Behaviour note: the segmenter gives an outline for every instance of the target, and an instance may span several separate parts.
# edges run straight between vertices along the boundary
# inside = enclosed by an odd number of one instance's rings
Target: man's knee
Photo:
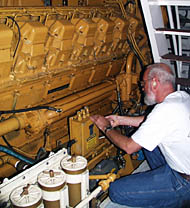
[[[128,199],[127,195],[127,191],[123,188],[125,187],[121,187],[121,184],[119,180],[116,180],[116,181],[110,184],[109,191],[109,196],[112,202],[124,205],[126,205],[128,200],[127,197]]]
[[[118,201],[118,188],[117,183],[114,182],[110,184],[109,191],[109,196],[112,202],[116,203],[120,203]]]

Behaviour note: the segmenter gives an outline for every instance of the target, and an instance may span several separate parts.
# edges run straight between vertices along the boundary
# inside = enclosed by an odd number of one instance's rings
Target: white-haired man
[[[105,117],[98,115],[91,116],[92,121],[98,126],[114,144],[129,154],[136,152],[142,148],[151,170],[145,172],[134,174],[120,178],[111,184],[109,190],[109,196],[113,202],[134,207],[157,208],[161,208],[165,207],[169,208],[190,207],[190,95],[183,91],[175,91],[175,77],[170,67],[163,63],[157,63],[148,66],[144,72],[142,84],[145,95],[144,101],[148,105],[156,104],[152,111],[147,117],[141,116],[132,117],[112,115]],[[128,125],[138,127],[137,131],[130,137],[125,136],[121,134],[113,128],[120,125]]]

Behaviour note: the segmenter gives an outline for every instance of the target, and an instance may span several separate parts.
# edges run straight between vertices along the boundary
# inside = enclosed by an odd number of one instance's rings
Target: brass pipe
[[[115,179],[119,178],[119,176],[113,173],[111,174],[110,174],[108,179],[100,181],[99,184],[101,186],[103,191],[105,191],[109,188],[109,184],[114,181],[115,181]]]
[[[109,184],[114,181],[118,178],[121,177],[113,173],[110,173],[108,178],[106,180],[102,180],[99,182],[99,186],[89,195],[78,204],[77,205],[75,208],[79,208],[83,207],[89,203],[89,201],[96,197],[100,191],[103,191],[101,190],[105,191],[109,188]]]
[[[107,179],[107,175],[90,175],[89,178],[91,180],[98,180]]]
[[[108,179],[112,173],[109,173],[105,175],[89,175],[89,179],[92,180],[97,180]]]

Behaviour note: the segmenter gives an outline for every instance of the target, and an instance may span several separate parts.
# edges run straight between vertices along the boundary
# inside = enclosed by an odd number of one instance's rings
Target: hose
[[[15,57],[18,47],[19,44],[21,39],[21,35],[20,28],[18,24],[14,18],[10,16],[7,17],[12,20],[15,24],[16,25],[18,30],[18,36],[19,34],[18,39],[18,40],[15,51],[14,52],[13,57]]]
[[[133,45],[129,39],[127,39],[127,42],[129,46],[136,56],[140,64],[142,71],[144,70],[145,66],[144,66],[142,58],[140,57],[138,53],[135,49]]]
[[[18,153],[14,150],[9,148],[2,145],[0,145],[0,152],[2,152],[7,153],[7,154],[12,156],[25,162],[28,164],[32,164],[31,165],[35,163],[36,161],[27,157],[24,156]]]
[[[49,106],[38,106],[34,107],[25,109],[9,110],[5,111],[0,111],[0,115],[5,114],[9,114],[14,113],[12,114],[18,113],[32,111],[38,110],[45,109],[58,112],[62,112],[62,110],[58,108],[56,108]]]
[[[2,137],[4,141],[11,150],[12,148],[12,147],[8,141],[6,139],[4,135]]]

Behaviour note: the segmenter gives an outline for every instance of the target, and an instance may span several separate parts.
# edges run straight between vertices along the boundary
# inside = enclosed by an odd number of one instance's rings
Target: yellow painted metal
[[[79,155],[85,156],[90,152],[94,150],[99,144],[99,131],[97,127],[93,123],[90,119],[89,109],[88,108],[84,108],[77,112],[77,115],[70,117],[69,121],[70,127],[70,138],[71,140],[75,140],[75,144],[72,147],[72,153]]]
[[[12,62],[11,45],[12,40],[13,36],[13,32],[9,27],[4,24],[0,24],[0,65],[1,63],[0,72],[0,83],[2,84],[7,81],[8,77],[10,74]]]
[[[70,21],[66,20],[57,20],[50,26],[49,30],[49,34],[46,45],[46,49],[48,52],[46,62],[46,64],[50,69],[56,66],[57,65],[61,65],[68,64],[69,58],[72,52],[72,41],[75,30],[75,28],[73,24]]]
[[[6,155],[0,158],[0,166],[2,166],[2,165],[7,163],[13,166],[14,168],[16,165],[17,162],[18,164],[19,160],[11,156]]]
[[[133,165],[132,160],[130,155],[126,154],[125,153],[124,158],[125,160],[127,165],[122,169],[121,168],[118,172],[118,175],[122,176],[131,174],[134,170],[136,167]]]
[[[114,145],[109,143],[105,140],[103,140],[101,144],[97,148],[92,151],[91,150],[91,155],[89,156],[88,154],[87,158],[89,158],[88,167],[90,169],[94,168],[97,163],[98,163],[104,159],[109,157],[109,155],[114,155],[116,154],[116,150],[114,146],[112,146]]]
[[[33,5],[38,6],[44,6],[44,1],[42,0],[34,0],[30,1],[26,0],[2,0],[2,2],[0,2],[0,6],[35,6]]]
[[[24,113],[18,115],[13,117],[8,118],[8,119],[1,122],[0,123],[0,136],[1,136],[15,130],[26,128],[26,131],[33,133],[38,133],[43,129],[49,124],[49,125],[56,121],[65,117],[65,113],[68,111],[73,111],[73,113],[76,109],[81,108],[78,106],[85,106],[85,104],[90,105],[95,102],[99,102],[104,99],[109,97],[110,95],[111,90],[115,89],[116,86],[112,83],[106,83],[96,87],[92,88],[82,93],[78,93],[74,95],[57,102],[53,103],[59,108],[62,109],[62,113],[58,113],[54,111],[42,110]],[[95,93],[91,93],[94,89]]]
[[[26,109],[44,105],[62,109],[60,113],[44,109],[17,113],[0,114],[0,136],[4,136],[10,144],[22,150],[23,154],[35,158],[39,148],[44,146],[47,151],[55,150],[67,145],[69,138],[79,139],[77,148],[72,148],[73,153],[82,154],[88,159],[88,167],[92,168],[103,159],[116,154],[115,147],[105,139],[98,141],[98,131],[95,137],[89,137],[89,141],[83,141],[89,133],[90,120],[85,117],[80,122],[72,116],[87,105],[91,115],[96,114],[106,115],[112,112],[116,101],[116,89],[120,90],[123,104],[125,108],[133,106],[132,100],[139,103],[140,97],[137,83],[141,69],[127,42],[129,37],[141,58],[146,59],[146,63],[150,61],[146,56],[148,52],[147,39],[142,27],[142,22],[132,8],[125,10],[123,6],[123,1],[77,1],[68,0],[68,6],[61,6],[62,1],[52,0],[52,6],[44,7],[44,1],[35,0],[31,1],[23,0],[1,0],[0,5],[0,96],[0,111]],[[0,177],[7,177],[15,174],[16,170],[5,160],[0,169]],[[73,117],[71,122],[74,127],[70,135],[68,126],[68,117]],[[0,151],[0,158],[8,155]],[[44,138],[44,131],[48,131],[48,137]],[[0,145],[7,145],[1,138]],[[79,135],[79,130],[83,131],[83,136]]]
[[[1,124],[1,128],[0,132],[1,130],[0,134],[1,136],[6,134],[7,133],[11,132],[15,130],[24,128],[27,124],[26,123],[23,115],[15,117],[8,118],[10,119],[4,121],[0,123]]]
[[[0,49],[10,49],[11,47],[11,43],[13,36],[13,31],[8,27],[4,24],[0,24]],[[10,57],[10,56],[11,55],[7,56]]]
[[[63,6],[63,0],[51,0],[52,6]]]

